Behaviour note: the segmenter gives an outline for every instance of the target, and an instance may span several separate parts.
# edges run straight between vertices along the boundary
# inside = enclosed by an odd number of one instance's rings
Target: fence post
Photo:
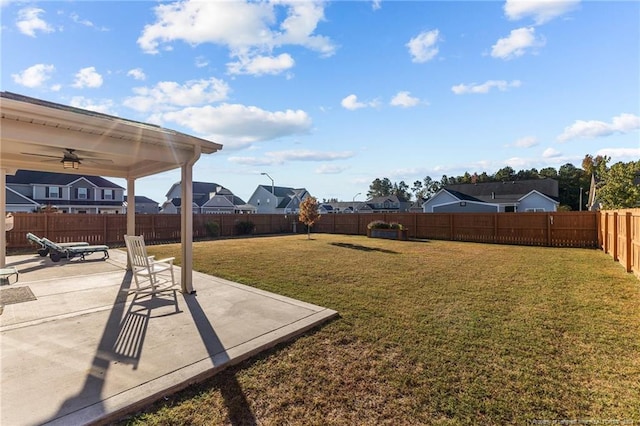
[[[602,247],[602,234],[601,236],[602,228],[601,220],[602,216],[602,212],[601,211],[597,211],[595,212],[596,224],[596,241],[597,247],[603,248]]]
[[[551,226],[553,222],[553,217],[552,213],[547,213],[546,230],[546,243],[547,247],[550,247],[551,245],[552,240],[551,235]]]
[[[108,230],[107,223],[107,214],[104,214],[103,217],[103,226],[102,244],[106,244],[107,240],[107,228]]]
[[[44,237],[45,235],[48,239],[49,238],[48,229],[48,213],[44,213]]]
[[[608,254],[609,250],[609,240],[608,236],[609,222],[609,213],[605,211],[604,216],[604,232],[602,237],[603,239],[603,250],[605,254]]]
[[[631,230],[632,216],[632,212],[626,212],[625,219],[625,242],[626,240],[625,266],[626,272],[632,272],[632,234]]]
[[[449,217],[450,233],[450,240],[454,241],[454,215],[451,213],[449,213]]]
[[[498,241],[498,213],[494,213],[493,218],[493,243],[497,243]]]
[[[619,260],[618,255],[618,231],[619,233],[618,224],[618,213],[617,211],[613,213],[613,233],[612,231],[613,239],[613,257],[614,261],[618,261]]]

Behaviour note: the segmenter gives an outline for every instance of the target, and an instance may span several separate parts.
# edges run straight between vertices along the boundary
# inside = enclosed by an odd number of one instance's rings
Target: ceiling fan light
[[[74,159],[64,159],[61,161],[63,165],[64,170],[65,169],[79,169],[79,166],[80,162]]]

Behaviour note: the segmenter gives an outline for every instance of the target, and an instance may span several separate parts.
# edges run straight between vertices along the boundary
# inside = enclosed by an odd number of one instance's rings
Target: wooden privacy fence
[[[378,214],[342,214],[324,215],[313,228],[313,232],[321,232],[343,234],[366,235],[367,224],[375,220],[400,223],[409,230],[408,234],[410,238],[423,239],[434,239],[488,243],[561,247],[589,247],[594,248],[598,246],[597,219],[595,212],[550,212],[548,213],[400,213]]]
[[[640,278],[640,209],[628,209],[624,210],[601,211],[599,215],[598,236],[599,244],[603,251],[613,257],[613,259],[623,265],[627,272],[633,272],[636,276]]]
[[[375,220],[400,223],[406,227],[410,238],[423,239],[438,239],[489,243],[562,247],[598,247],[598,220],[596,212],[555,212],[547,213],[425,213],[351,214],[326,214],[313,227],[312,232],[340,234],[366,235],[368,223]],[[7,233],[8,249],[29,247],[25,236],[27,232],[59,242],[84,241],[94,244],[122,245],[126,231],[126,215],[117,215],[15,213],[14,229]],[[297,215],[254,214],[248,215],[227,215],[196,214],[194,218],[193,233],[195,240],[208,237],[206,222],[218,223],[221,237],[234,236],[236,224],[242,221],[252,221],[255,226],[254,234],[265,234],[305,232],[305,226],[297,221]],[[136,235],[143,235],[148,243],[161,242],[174,242],[180,240],[180,215],[164,214],[136,215]]]
[[[57,242],[85,241],[91,244],[106,244],[112,246],[124,245],[124,236],[126,232],[126,215],[93,214],[14,213],[14,229],[6,234],[8,249],[22,249],[30,246],[25,234],[30,232],[40,237],[44,237]],[[264,214],[258,215],[225,215],[199,214],[193,216],[193,239],[203,239],[209,236],[206,226],[209,222],[218,223],[220,236],[235,236],[235,227],[238,222],[250,220],[255,226],[254,234],[266,234],[292,232],[297,216]],[[181,220],[178,214],[145,214],[136,216],[136,235],[143,235],[147,243],[179,242],[181,235]]]

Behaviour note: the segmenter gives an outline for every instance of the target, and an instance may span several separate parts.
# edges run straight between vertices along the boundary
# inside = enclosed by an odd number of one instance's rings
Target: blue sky
[[[179,2],[119,1],[30,2],[1,0],[1,89],[167,127],[224,144],[222,152],[202,157],[194,169],[194,180],[219,183],[247,201],[258,184],[270,185],[269,174],[278,186],[306,187],[315,197],[363,200],[373,179],[386,177],[412,185],[415,180],[477,172],[493,173],[506,165],[518,169],[557,167],[569,162],[579,167],[585,154],[612,156],[612,162],[640,159],[640,2],[633,1],[411,1],[235,1]],[[178,170],[138,180],[137,191],[162,203],[171,185],[181,178]]]

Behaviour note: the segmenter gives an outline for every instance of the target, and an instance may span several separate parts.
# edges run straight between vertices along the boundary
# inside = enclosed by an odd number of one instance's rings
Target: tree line
[[[528,180],[550,178],[558,181],[560,210],[580,210],[584,210],[588,201],[592,177],[595,181],[597,198],[603,209],[614,209],[640,207],[640,161],[619,162],[609,166],[611,157],[599,155],[595,156],[586,154],[579,168],[568,162],[558,168],[546,167],[540,170],[534,168],[516,171],[511,167],[507,166],[491,174],[485,172],[471,174],[467,172],[460,176],[451,176],[443,175],[439,181],[427,176],[422,180],[416,180],[411,187],[404,180],[393,182],[387,178],[377,178],[370,184],[367,196],[370,198],[395,195],[402,200],[427,200],[447,185]]]

